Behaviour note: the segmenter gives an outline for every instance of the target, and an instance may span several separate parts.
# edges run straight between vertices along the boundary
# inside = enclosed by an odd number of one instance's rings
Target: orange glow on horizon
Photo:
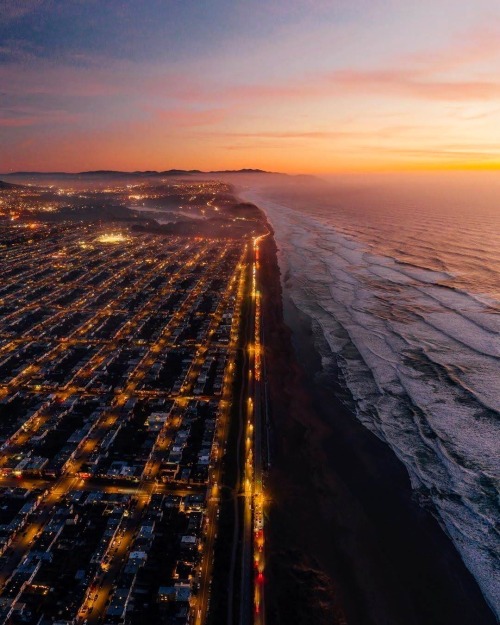
[[[258,11],[251,2],[241,4],[241,23],[220,27],[228,12],[215,2],[200,27],[196,56],[186,43],[198,16],[174,12],[170,3],[144,3],[134,9],[135,19],[149,34],[139,49],[115,55],[108,28],[101,24],[101,53],[88,45],[85,23],[96,29],[94,11],[83,10],[80,54],[62,54],[47,33],[47,55],[21,55],[33,32],[19,21],[18,44],[0,65],[0,72],[10,106],[0,116],[0,174],[19,171],[76,172],[95,170],[234,170],[249,168],[294,174],[378,173],[432,171],[499,171],[500,105],[498,10],[491,12],[492,0],[450,2],[457,9],[445,11],[436,2],[404,3],[403,9],[359,1],[349,3],[301,2],[308,10]],[[172,46],[179,54],[165,54],[161,15],[172,17]],[[116,44],[131,35],[129,22],[120,23],[121,14],[108,17],[113,25],[121,23]],[[222,30],[231,40],[240,42],[228,56]],[[257,15],[265,29],[248,28]],[[17,26],[18,11],[13,11],[12,24]]]

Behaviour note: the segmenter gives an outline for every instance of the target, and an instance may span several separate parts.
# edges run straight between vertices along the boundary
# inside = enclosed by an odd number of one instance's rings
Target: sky
[[[0,171],[79,171],[93,169],[236,169],[246,167],[294,173],[316,173],[482,169],[500,170],[500,0],[225,0],[0,0]]]

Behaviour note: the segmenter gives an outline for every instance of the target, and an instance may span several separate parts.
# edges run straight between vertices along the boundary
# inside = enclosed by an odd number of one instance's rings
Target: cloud
[[[486,73],[484,69],[473,67],[480,63],[490,63],[500,58],[500,22],[494,21],[488,25],[473,29],[452,41],[451,45],[423,54],[411,54],[396,59],[384,67],[345,67],[334,71],[298,76],[283,82],[229,85],[225,87],[199,84],[197,88],[191,85],[189,89],[182,89],[182,81],[178,88],[178,96],[186,100],[205,98],[211,100],[222,95],[234,101],[301,100],[335,97],[350,95],[401,97],[435,101],[484,101],[500,99],[500,77],[494,72]]]
[[[421,157],[426,159],[437,160],[447,159],[459,161],[460,162],[469,159],[473,160],[498,161],[498,149],[493,148],[489,151],[485,150],[485,146],[446,146],[434,148],[431,147],[423,149],[412,149],[400,147],[388,148],[377,146],[376,149],[381,152],[404,155],[415,157]]]
[[[134,90],[134,83],[130,74],[121,65],[108,63],[99,67],[82,67],[56,64],[50,61],[36,59],[31,63],[24,65],[15,62],[0,64],[0,82],[3,92],[13,96],[47,95],[53,97],[95,97],[131,94]],[[141,77],[137,80],[141,83]]]
[[[10,21],[18,19],[41,8],[45,5],[50,4],[45,0],[0,0],[0,20]]]
[[[282,82],[262,83],[219,84],[206,82],[203,78],[197,80],[182,77],[151,86],[152,92],[168,94],[182,102],[213,102],[226,101],[237,102],[296,101],[355,95],[383,97],[400,97],[433,101],[486,101],[500,99],[500,77],[492,73],[468,71],[467,64],[494,58],[500,51],[500,35],[498,39],[491,37],[480,46],[469,42],[454,52],[449,48],[441,53],[408,57],[386,67],[377,68],[347,67],[334,71],[298,76]]]
[[[27,41],[19,39],[4,39],[0,44],[0,62],[7,63],[12,63],[23,64],[35,62],[37,61],[37,54],[39,51],[34,45]]]
[[[296,74],[293,78],[274,82],[237,83],[219,80],[213,75],[177,71],[169,65],[142,63],[97,57],[91,53],[75,53],[60,63],[36,58],[37,51],[30,48],[27,42],[7,41],[0,42],[0,52],[10,61],[0,64],[0,80],[3,90],[13,95],[35,95],[95,97],[129,96],[138,101],[152,99],[168,101],[169,106],[158,117],[169,116],[181,125],[203,125],[222,120],[221,110],[238,104],[306,101],[316,99],[341,98],[345,96],[400,97],[432,101],[466,102],[495,100],[500,98],[500,76],[481,72],[469,64],[491,60],[500,54],[500,37],[494,24],[476,29],[449,45],[427,54],[411,55],[395,59],[384,67],[346,67],[329,72]],[[190,112],[182,110],[187,106]]]
[[[434,73],[452,71],[457,68],[468,66],[500,56],[500,20],[494,20],[488,24],[472,29],[466,33],[462,33],[460,37],[455,37],[450,45],[431,53],[408,55],[407,61],[411,66],[422,67]]]
[[[0,116],[0,127],[6,127],[15,128],[31,126],[37,123],[37,118],[33,117],[6,117]]]
[[[301,15],[305,13],[313,12],[321,14],[326,13],[331,14],[333,6],[337,11],[352,7],[352,0],[338,0],[334,3],[330,0],[261,0],[259,10],[272,14],[289,16],[295,14]]]
[[[66,124],[73,124],[81,121],[84,116],[79,113],[75,113],[64,110],[55,109],[42,111],[38,108],[21,107],[0,110],[0,127],[7,128],[16,128],[46,125],[54,126]]]
[[[223,120],[227,114],[226,110],[217,108],[213,109],[196,110],[181,108],[174,109],[154,110],[156,118],[162,121],[165,121],[174,126],[191,127],[213,125]]]
[[[392,97],[399,96],[427,100],[456,101],[487,100],[495,100],[500,98],[500,80],[436,80],[416,71],[394,68],[396,69],[369,70],[349,69],[324,74],[311,78],[279,84],[242,85],[228,88],[224,91],[219,90],[219,95],[237,101],[251,100],[255,101],[278,100],[304,100],[352,95]],[[213,96],[209,93],[198,93],[195,99],[204,98],[208,100]]]
[[[426,78],[424,74],[414,70],[390,69],[388,70],[371,70],[367,71],[353,70],[348,70],[336,72],[325,78],[326,82],[330,82],[332,87],[347,91],[358,93],[381,95],[393,95],[408,96],[419,99],[459,101],[466,100],[488,100],[500,98],[500,82],[496,80],[435,80],[431,77]]]
[[[326,131],[322,130],[314,131],[302,131],[286,130],[284,131],[238,132],[218,133],[218,136],[222,136],[235,138],[268,139],[326,139],[350,137],[357,133],[338,131]]]
[[[61,149],[60,161],[68,155],[77,160],[81,154],[97,154],[102,164],[108,159],[136,158],[136,153],[151,155],[154,148],[160,156],[169,150],[185,151],[192,158],[215,158],[216,150],[277,156],[286,162],[296,159],[305,163],[315,149],[322,153],[326,167],[333,154],[352,154],[361,160],[378,159],[381,152],[419,159],[421,152],[398,150],[398,146],[429,147],[421,153],[430,159],[461,160],[468,158],[487,159],[490,147],[465,148],[435,145],[439,141],[492,140],[497,126],[480,120],[500,110],[500,75],[494,72],[494,61],[500,54],[500,36],[496,36],[497,25],[492,23],[425,54],[405,54],[376,62],[377,56],[362,58],[348,54],[323,58],[319,63],[304,55],[304,64],[292,60],[300,42],[289,48],[291,62],[271,78],[273,67],[270,56],[270,71],[227,70],[209,57],[204,63],[189,63],[159,56],[155,62],[101,56],[94,48],[72,51],[58,58],[44,56],[33,44],[17,39],[0,41],[0,96],[5,106],[0,106],[0,126],[23,160],[20,142],[27,134],[37,136],[37,146],[48,146],[52,154]],[[0,2],[0,8],[10,7],[10,20],[49,5],[42,2]],[[277,0],[272,10],[286,10],[287,1]],[[243,60],[246,52],[234,49],[235,64]],[[28,132],[21,129],[37,127]]]
[[[211,133],[211,136],[215,136],[238,139],[253,139],[272,140],[276,139],[291,140],[340,140],[365,139],[369,137],[392,138],[399,138],[403,136],[413,135],[418,132],[421,136],[422,128],[416,125],[395,125],[375,127],[371,126],[368,130],[359,127],[347,128],[344,123],[344,129],[340,130],[327,130],[323,129],[302,131],[291,129],[271,131],[267,130],[246,132],[223,132]],[[432,130],[435,132],[442,127],[438,127]]]

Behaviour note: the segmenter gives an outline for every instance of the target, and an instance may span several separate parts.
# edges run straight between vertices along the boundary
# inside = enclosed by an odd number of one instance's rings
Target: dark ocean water
[[[315,331],[326,339],[329,349],[322,351],[324,369],[334,364],[360,421],[389,445],[407,469],[417,496],[431,508],[450,537],[497,615],[500,611],[500,185],[449,183],[437,184],[435,178],[429,186],[419,179],[415,185],[352,186],[255,190],[244,194],[265,210],[275,230],[286,293],[302,311],[311,317]]]

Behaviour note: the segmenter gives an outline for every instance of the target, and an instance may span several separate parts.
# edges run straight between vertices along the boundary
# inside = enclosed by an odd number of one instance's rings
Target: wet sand
[[[414,500],[406,470],[387,446],[362,426],[338,399],[334,376],[322,377],[320,357],[314,347],[311,324],[282,293],[274,239],[268,237],[262,245],[263,314],[272,426],[272,465],[266,484],[271,501],[268,522],[266,601],[269,625],[441,625],[494,625],[496,621],[471,574],[467,570],[456,550],[433,516]]]

